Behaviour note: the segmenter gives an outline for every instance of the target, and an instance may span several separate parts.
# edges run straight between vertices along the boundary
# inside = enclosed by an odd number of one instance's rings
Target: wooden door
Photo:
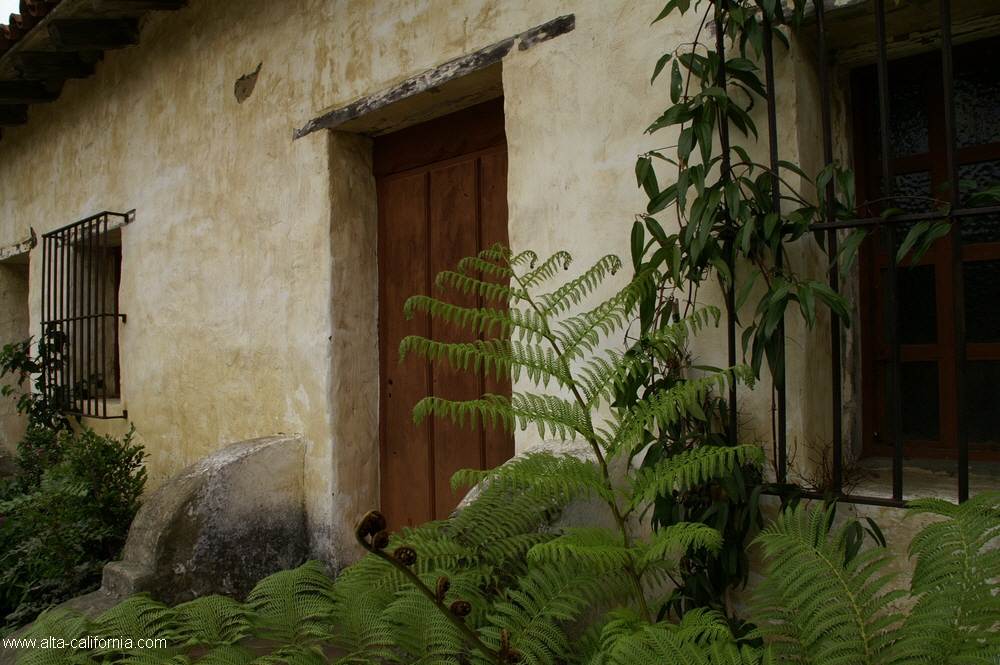
[[[429,419],[416,426],[411,409],[422,397],[433,395],[453,400],[474,399],[485,393],[510,395],[510,385],[464,371],[455,371],[412,355],[400,364],[399,343],[411,333],[449,342],[476,340],[476,335],[418,314],[408,321],[402,312],[406,299],[415,294],[434,295],[464,306],[479,306],[478,298],[441,293],[433,285],[437,273],[455,268],[459,260],[498,243],[507,244],[507,157],[502,100],[496,100],[376,139],[374,161],[378,201],[379,245],[379,326],[380,364],[381,508],[392,530],[447,517],[462,497],[451,492],[450,477],[461,468],[491,469],[513,456],[513,435],[506,432],[455,424],[445,419]]]
[[[964,417],[973,459],[996,459],[1000,448],[1000,313],[1000,215],[985,215],[967,219],[962,228],[967,371],[959,377],[956,364],[951,234],[938,240],[914,268],[907,256],[898,268],[898,327],[901,367],[901,398],[904,453],[909,457],[956,458],[958,420]],[[890,63],[890,101],[894,183],[896,195],[906,197],[893,205],[908,212],[928,212],[931,199],[946,200],[947,162],[940,55],[936,52]],[[980,188],[1000,181],[1000,75],[990,63],[1000,41],[994,38],[955,48],[955,95],[958,173],[961,180],[975,181]],[[891,349],[885,344],[884,277],[888,266],[913,223],[897,224],[897,248],[889,248],[884,230],[869,238],[861,253],[864,392],[876,399],[864,399],[865,447],[869,453],[891,454],[891,442],[886,435],[886,363]],[[859,194],[874,202],[882,195],[875,71],[856,71],[854,83],[856,146]],[[957,382],[965,382],[966,413],[959,413],[955,396]],[[878,215],[878,203],[867,212]]]

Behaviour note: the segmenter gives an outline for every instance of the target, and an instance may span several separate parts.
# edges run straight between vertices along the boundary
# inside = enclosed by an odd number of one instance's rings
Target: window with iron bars
[[[832,395],[832,493],[848,501],[895,506],[927,494],[964,502],[972,493],[994,487],[1000,466],[1000,254],[1000,206],[970,207],[966,190],[974,180],[980,188],[1000,182],[1000,74],[990,61],[1000,45],[997,7],[983,2],[927,2],[922,7],[871,0],[832,12],[833,3],[813,2],[812,27],[816,38],[825,163],[850,153],[856,176],[862,219],[837,220],[830,206],[826,221],[811,228],[826,233],[829,256],[834,257],[845,230],[872,229],[862,246],[854,285],[839,285],[836,270],[830,274],[831,286],[855,298],[859,325],[846,332],[838,320],[831,323]],[[942,219],[940,203],[949,203],[951,228],[911,267],[912,250],[898,262],[894,259],[912,226]],[[860,348],[860,383],[843,381],[851,366],[842,356]],[[862,413],[856,422],[845,422],[845,396],[859,400]],[[777,452],[776,468],[781,481],[788,472],[788,449],[784,442]],[[885,472],[881,478],[851,481],[848,467]],[[846,99],[846,128],[833,123],[837,95]],[[784,393],[778,395],[779,428],[785,430]],[[838,145],[835,136],[849,127],[851,145]],[[769,94],[770,121],[774,123],[776,100]],[[851,81],[838,90],[835,81]],[[832,182],[826,200],[833,200]]]
[[[70,415],[101,419],[127,417],[120,409],[112,408],[121,396],[119,352],[119,323],[125,321],[125,315],[119,311],[119,290],[121,279],[121,227],[134,220],[134,210],[127,213],[103,212],[43,235],[42,240],[42,335],[55,351],[55,362],[48,368],[44,383],[48,397],[59,404],[62,411]]]

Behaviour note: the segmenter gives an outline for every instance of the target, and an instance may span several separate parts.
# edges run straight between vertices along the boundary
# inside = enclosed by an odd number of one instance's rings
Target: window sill
[[[106,414],[103,418],[95,415],[78,414],[82,419],[93,420],[120,419],[127,418],[127,411],[124,407],[123,401],[119,398],[108,398],[106,401]],[[93,414],[99,413],[105,400],[91,400],[82,404],[88,406],[85,410]]]
[[[955,460],[904,459],[903,470],[904,501],[920,498],[937,498],[957,503],[958,489],[958,466]],[[855,497],[869,497],[883,499],[892,499],[892,459],[882,457],[870,457],[862,461],[861,465],[869,475],[857,483],[848,493]],[[971,461],[969,471],[969,483],[970,495],[1000,490],[1000,462]]]

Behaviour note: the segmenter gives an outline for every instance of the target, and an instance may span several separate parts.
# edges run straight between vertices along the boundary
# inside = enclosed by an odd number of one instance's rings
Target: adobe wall
[[[628,261],[629,228],[646,201],[632,174],[636,155],[675,142],[672,133],[642,134],[668,103],[665,80],[650,89],[649,78],[655,59],[694,34],[695,13],[650,27],[659,3],[618,0],[244,0],[234,3],[193,0],[184,10],[151,14],[137,48],[107,53],[94,78],[67,82],[59,102],[33,106],[27,126],[5,129],[0,148],[0,248],[17,243],[35,229],[39,235],[102,210],[137,210],[135,222],[123,229],[121,309],[129,318],[121,327],[123,405],[149,455],[150,490],[206,455],[232,442],[280,433],[300,435],[305,445],[305,490],[314,554],[342,564],[354,558],[349,527],[378,497],[377,366],[374,198],[367,139],[322,131],[292,141],[292,131],[310,119],[563,15],[576,14],[576,30],[526,50],[513,49],[502,63],[509,156],[510,239],[513,246],[544,253],[567,248],[581,269],[610,251]],[[810,442],[829,436],[829,387],[823,376],[827,349],[822,317],[813,336],[790,324],[789,386],[789,441]],[[790,70],[797,55],[779,64],[783,159],[816,159],[800,146],[800,136],[814,137],[815,123],[799,125],[798,101],[815,93]],[[770,393],[764,388],[740,393],[748,440],[770,441]],[[720,328],[701,335],[694,348],[703,363],[725,365],[725,333]],[[31,262],[31,330],[38,330],[40,261]],[[261,65],[252,94],[240,104],[233,93],[236,80]],[[794,258],[820,277],[815,251],[805,245]],[[93,422],[98,431],[124,432],[126,421]],[[518,451],[537,441],[535,431],[517,433]],[[703,302],[722,305],[718,295],[705,290]]]
[[[28,287],[28,266],[22,255],[12,260],[0,261],[0,349],[8,344],[23,341],[29,334]],[[15,455],[18,441],[26,428],[26,418],[18,414],[16,408],[17,395],[13,395],[6,397],[0,396],[0,457]],[[6,385],[17,378],[9,374],[0,381],[0,385]],[[26,382],[25,388],[30,388],[30,382]]]

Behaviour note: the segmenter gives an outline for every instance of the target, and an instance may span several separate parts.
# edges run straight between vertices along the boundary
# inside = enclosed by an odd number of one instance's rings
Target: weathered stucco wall
[[[650,89],[649,76],[657,56],[693,36],[695,13],[650,27],[659,3],[624,0],[244,0],[234,3],[193,0],[184,10],[151,14],[137,48],[107,53],[93,78],[68,82],[59,102],[32,107],[29,125],[5,130],[0,147],[0,248],[24,239],[32,226],[41,234],[101,210],[137,210],[136,221],[123,230],[121,358],[123,405],[149,453],[150,488],[227,443],[280,433],[300,435],[306,447],[305,491],[314,553],[341,564],[356,556],[349,525],[378,499],[376,223],[368,138],[320,131],[293,142],[292,131],[310,119],[562,15],[576,14],[576,30],[522,52],[514,48],[502,63],[509,159],[510,239],[514,246],[544,253],[567,248],[584,267],[609,251],[627,259],[629,228],[646,201],[631,175],[636,155],[675,142],[674,134],[641,132],[668,105],[665,80]],[[830,399],[825,372],[828,325],[822,317],[810,335],[793,316],[789,328],[789,442],[828,441]],[[805,50],[795,42],[792,57],[779,60],[782,156],[818,171],[815,115],[816,85]],[[747,438],[770,448],[771,399],[766,380],[756,392],[740,391]],[[694,349],[704,363],[725,365],[725,333],[718,328],[700,336]],[[818,254],[807,240],[792,259],[813,277],[823,278]],[[38,330],[40,261],[31,262],[31,330]],[[234,95],[234,82],[261,66],[253,93],[240,104]],[[124,432],[125,420],[87,423],[103,431]],[[518,451],[537,441],[530,431],[518,434]],[[705,290],[702,302],[721,305],[718,294]],[[763,143],[750,152],[764,159]]]
[[[28,264],[25,255],[12,260],[0,262],[0,347],[21,341],[29,336],[28,277]],[[17,397],[13,395],[6,397],[0,396],[0,455],[14,456],[18,441],[26,428],[26,418],[18,414],[16,408]],[[0,380],[0,385],[6,385],[16,379],[13,375],[9,375]]]

